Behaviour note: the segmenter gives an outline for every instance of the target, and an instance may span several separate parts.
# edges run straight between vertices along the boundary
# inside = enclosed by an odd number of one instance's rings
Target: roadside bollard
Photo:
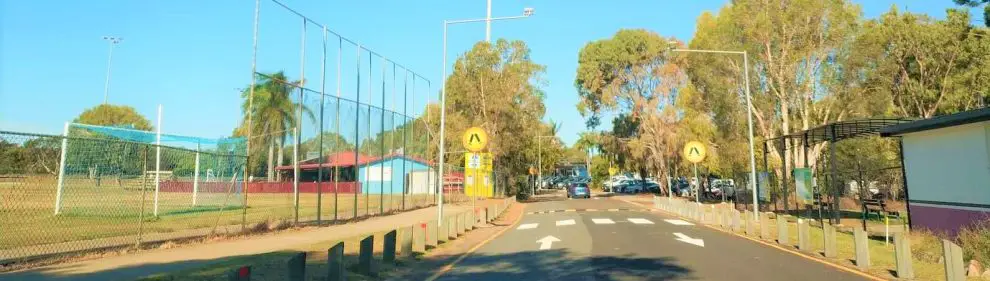
[[[426,246],[436,248],[438,244],[438,228],[436,220],[432,220],[427,223],[426,240]]]
[[[465,227],[467,231],[473,230],[476,224],[476,219],[475,212],[470,210],[467,214],[468,220],[467,218],[467,223]]]
[[[901,279],[914,279],[912,260],[910,242],[910,240],[905,232],[894,233],[895,255],[897,277]]]
[[[733,231],[736,232],[740,232],[742,231],[742,227],[741,214],[738,210],[734,210],[732,214],[733,218]]]
[[[799,218],[798,221],[798,249],[804,251],[809,251],[809,239],[808,235],[809,229],[807,220]]]
[[[836,227],[828,223],[823,222],[823,235],[825,240],[824,245],[824,251],[825,257],[829,258],[833,258],[837,257],[836,235]]]
[[[764,240],[768,240],[772,239],[770,236],[770,230],[769,232],[770,226],[769,227],[770,222],[769,215],[766,213],[760,213],[759,219],[760,218],[759,224],[760,226],[760,238]]]
[[[412,238],[412,252],[409,254],[411,255],[416,252],[422,253],[426,252],[427,239],[426,237],[428,232],[427,229],[427,223],[419,223],[413,227]]]
[[[409,257],[413,257],[413,235],[415,226],[410,226],[404,228],[401,235],[400,247],[400,251],[402,256]]]
[[[301,252],[295,254],[289,258],[287,262],[288,280],[293,281],[303,281],[305,278],[306,256],[306,252]]]
[[[372,275],[372,263],[374,243],[374,235],[369,235],[360,241],[359,258],[359,272],[366,275]]]
[[[866,231],[862,228],[856,227],[854,230],[854,241],[856,264],[859,269],[863,271],[867,271],[870,266],[870,262],[868,240],[868,235]]]
[[[327,259],[328,269],[327,275],[328,277],[328,281],[344,281],[346,272],[344,268],[344,242],[338,242],[332,247],[328,249],[328,255]]]
[[[788,226],[787,217],[786,215],[778,214],[776,217],[778,238],[777,239],[778,244],[785,245],[789,245]]]
[[[963,262],[963,258],[962,249],[957,245],[950,241],[943,239],[942,241],[943,255],[945,271],[945,279],[948,281],[964,281],[968,278],[965,273],[965,265]]]
[[[748,236],[754,236],[754,225],[753,216],[751,212],[746,210],[745,215],[745,234]]]
[[[251,266],[242,266],[231,270],[228,274],[228,281],[250,281],[251,271]]]
[[[466,218],[466,214],[464,213],[458,213],[460,214],[456,215],[457,220],[456,227],[456,232],[458,236],[464,234],[465,232]]]
[[[487,209],[487,219],[486,223],[489,223],[495,220],[496,214],[494,211],[494,207],[490,206]]]
[[[438,243],[441,242],[446,243],[449,239],[449,228],[450,222],[449,217],[443,217],[442,222],[438,227],[437,235]]]
[[[383,247],[383,251],[382,256],[383,262],[389,263],[395,261],[396,253],[397,230],[392,230],[384,235]]]
[[[458,225],[457,220],[457,216],[456,215],[447,217],[447,223],[448,221],[447,230],[448,239],[455,239],[458,237],[458,233],[457,229]]]

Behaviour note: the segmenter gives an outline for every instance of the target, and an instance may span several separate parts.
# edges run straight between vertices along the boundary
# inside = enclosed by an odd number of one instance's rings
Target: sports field
[[[17,256],[30,255],[34,252],[62,252],[120,244],[122,240],[137,243],[139,238],[146,241],[150,238],[181,231],[245,224],[249,229],[265,222],[270,228],[280,223],[294,221],[296,210],[292,193],[198,193],[196,206],[192,204],[192,193],[160,192],[158,202],[158,217],[154,216],[154,188],[141,189],[141,181],[120,182],[105,180],[99,185],[88,179],[67,179],[64,186],[60,214],[54,215],[57,182],[54,177],[29,177],[18,180],[0,182],[0,220],[3,224],[0,240],[0,253],[13,253]],[[406,209],[432,205],[435,199],[433,194],[407,195],[397,194],[391,195],[337,194],[323,193],[321,210],[323,222],[353,218],[356,210],[357,217],[401,210],[404,200]],[[316,219],[318,195],[314,193],[302,193],[299,199],[298,215],[301,222],[312,221]],[[463,195],[448,195],[445,201],[455,202],[466,200]]]

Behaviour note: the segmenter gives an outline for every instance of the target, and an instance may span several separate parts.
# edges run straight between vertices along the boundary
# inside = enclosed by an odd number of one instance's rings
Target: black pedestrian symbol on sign
[[[700,152],[697,147],[692,147],[691,149],[690,147],[689,154],[691,156],[700,156],[701,153]]]
[[[473,144],[477,142],[478,143],[482,142],[481,141],[480,136],[477,134],[471,134],[471,135],[469,139],[469,143]]]

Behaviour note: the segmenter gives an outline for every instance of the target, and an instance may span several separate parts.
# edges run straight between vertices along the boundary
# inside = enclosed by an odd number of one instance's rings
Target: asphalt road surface
[[[608,197],[589,199],[563,199],[529,204],[519,224],[480,248],[438,279],[447,281],[458,280],[484,281],[525,280],[778,280],[785,281],[864,280],[868,279],[738,237],[682,221],[663,213],[647,211],[645,206],[639,206]]]

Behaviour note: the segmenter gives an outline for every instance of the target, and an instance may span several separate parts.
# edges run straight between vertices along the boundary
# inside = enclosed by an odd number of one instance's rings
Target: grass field
[[[150,188],[142,190],[138,181],[119,184],[115,181],[104,181],[100,187],[88,179],[66,179],[60,215],[54,215],[57,182],[53,178],[32,178],[17,182],[0,182],[0,220],[4,223],[0,237],[0,251],[15,251],[17,256],[32,254],[42,248],[50,252],[70,251],[119,244],[121,240],[137,242],[140,237],[161,237],[157,234],[178,232],[185,230],[244,224],[250,229],[262,222],[269,226],[294,221],[296,210],[292,193],[257,193],[251,194],[199,193],[196,205],[192,205],[192,193],[160,192],[158,202],[158,217],[154,216],[154,190]],[[356,215],[360,217],[401,210],[404,200],[406,209],[432,205],[436,199],[433,194],[407,195],[403,198],[401,194],[387,195],[343,194],[323,193],[320,211],[324,222],[351,219]],[[301,222],[315,219],[317,215],[317,193],[302,193],[299,199],[298,215]],[[467,198],[462,195],[445,197],[451,202],[462,201]],[[117,239],[99,239],[112,237]],[[245,196],[247,204],[244,208]]]

